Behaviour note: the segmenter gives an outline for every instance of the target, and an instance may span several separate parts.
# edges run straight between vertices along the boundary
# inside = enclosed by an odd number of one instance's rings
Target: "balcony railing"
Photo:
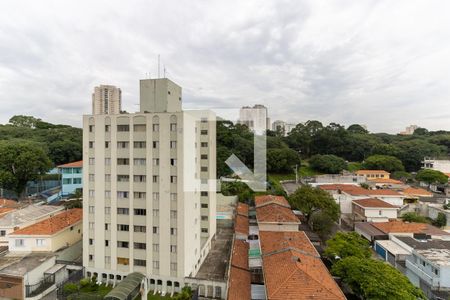
[[[44,279],[40,282],[36,284],[32,285],[26,285],[25,287],[26,293],[26,297],[32,297],[36,296],[40,294],[46,290],[55,283],[55,278],[54,274],[50,274],[52,275],[44,275]]]

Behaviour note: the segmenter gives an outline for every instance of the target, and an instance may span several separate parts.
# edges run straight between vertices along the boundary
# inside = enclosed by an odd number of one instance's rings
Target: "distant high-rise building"
[[[255,129],[261,129],[266,130],[270,129],[270,119],[268,116],[268,110],[265,106],[260,104],[257,104],[252,107],[245,106],[240,109],[240,114],[238,122],[240,124],[246,125],[251,131],[255,131]]]
[[[107,114],[119,114],[121,110],[121,89],[111,85],[101,85],[94,88],[94,91],[92,95],[92,114],[96,115]]]
[[[287,123],[283,121],[279,120],[277,120],[272,123],[272,130],[281,132],[285,136],[294,128],[296,127],[296,124],[291,123]]]
[[[405,131],[400,132],[401,135],[411,135],[413,134],[415,130],[419,128],[419,126],[415,125],[411,125],[407,127],[406,127]]]
[[[99,115],[86,115],[83,119],[83,205],[84,209],[83,262],[88,277],[96,276],[97,280],[111,283],[122,279],[133,271],[145,274],[152,289],[163,291],[179,291],[184,286],[185,278],[195,276],[208,253],[216,233],[216,130],[213,113],[209,111],[182,111],[182,88],[166,78],[140,80],[140,112],[131,114]]]

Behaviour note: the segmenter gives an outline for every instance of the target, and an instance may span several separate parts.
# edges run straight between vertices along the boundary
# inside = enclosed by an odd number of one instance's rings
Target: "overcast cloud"
[[[0,123],[5,123],[14,114],[32,115],[48,121],[81,126],[81,114],[90,114],[92,87],[101,84],[111,84],[121,87],[123,94],[123,108],[130,112],[138,110],[138,79],[157,76],[157,55],[161,54],[161,63],[166,66],[168,77],[183,87],[185,107],[231,108],[258,103],[268,106],[271,120],[280,119],[297,123],[312,119],[348,125],[354,123],[366,124],[371,131],[398,132],[411,123],[432,129],[450,129],[450,17],[450,1],[360,1],[263,1],[259,0],[195,1],[7,1],[0,1]]]

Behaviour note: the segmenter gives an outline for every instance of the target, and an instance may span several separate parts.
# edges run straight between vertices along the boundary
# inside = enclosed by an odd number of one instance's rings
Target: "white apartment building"
[[[272,123],[272,131],[278,131],[282,132],[284,136],[287,136],[296,126],[296,124],[291,123],[287,123],[283,121],[279,120],[277,120]]]
[[[450,173],[450,160],[438,159],[428,158],[424,158],[422,165],[423,169],[429,169],[439,171],[445,173]]]
[[[239,115],[239,119],[238,123],[246,125],[252,132],[257,128],[265,128],[266,130],[270,129],[270,119],[268,116],[268,108],[261,104],[257,104],[252,107],[245,106],[240,109]]]
[[[207,111],[182,111],[182,88],[166,78],[140,80],[140,112],[132,114],[88,115],[83,117],[83,204],[84,210],[83,261],[87,276],[96,276],[99,280],[113,282],[132,272],[140,272],[146,275],[150,289],[169,292],[180,290],[184,285],[184,278],[195,276],[208,253],[216,231],[216,131],[213,112]]]
[[[119,114],[121,110],[121,89],[116,87],[112,85],[101,85],[94,88],[94,92],[92,94],[92,114],[96,115],[99,114]]]

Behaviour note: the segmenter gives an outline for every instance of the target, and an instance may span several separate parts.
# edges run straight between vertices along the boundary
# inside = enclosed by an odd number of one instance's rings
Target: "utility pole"
[[[296,164],[295,167],[295,183],[298,184],[298,164]]]

